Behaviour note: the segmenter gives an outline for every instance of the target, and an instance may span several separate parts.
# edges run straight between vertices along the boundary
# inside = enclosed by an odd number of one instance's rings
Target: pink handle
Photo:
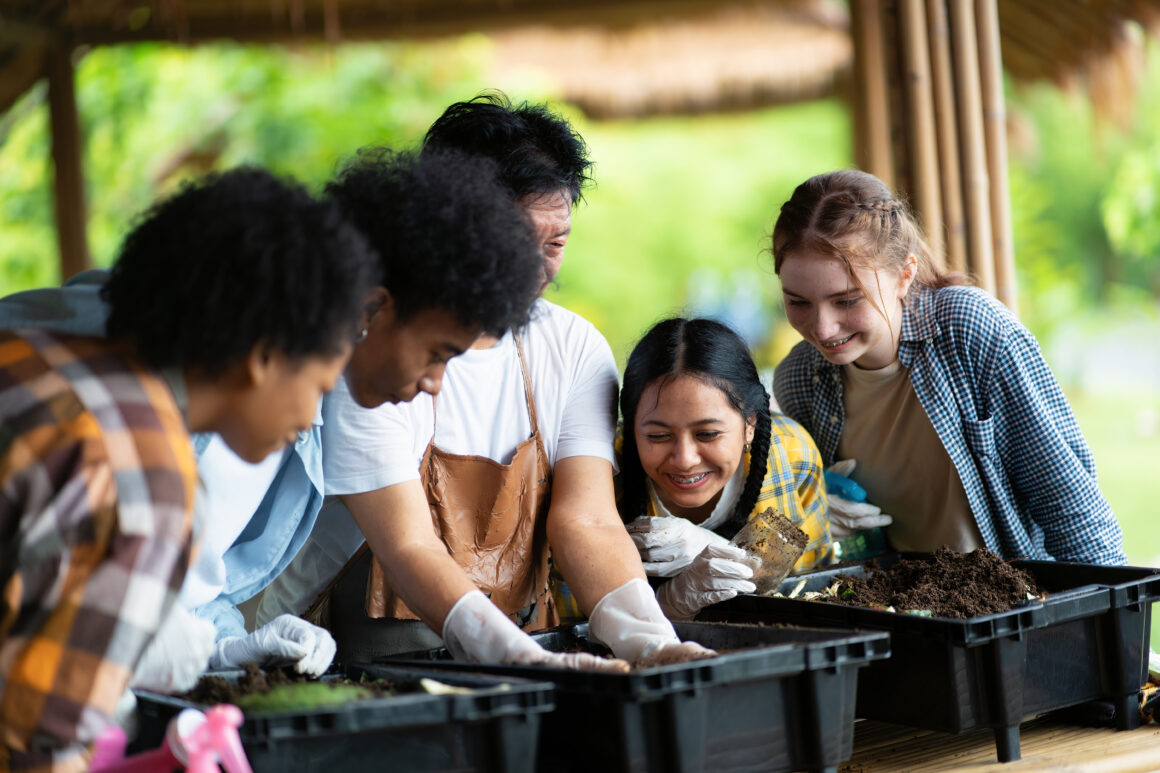
[[[253,773],[236,730],[243,722],[242,712],[238,707],[228,704],[221,704],[207,709],[204,721],[189,734],[182,737],[183,745],[189,759],[187,769],[188,773],[218,773],[218,760],[228,773]]]
[[[123,729],[116,725],[110,725],[97,740],[90,766],[91,773],[168,773],[181,764],[170,750],[167,742],[163,742],[160,748],[125,758],[124,753],[128,742]]]
[[[108,727],[96,743],[90,769],[91,773],[166,773],[182,766],[190,773],[220,773],[219,761],[228,773],[253,773],[236,730],[243,722],[242,710],[230,704],[219,704],[203,713],[193,709],[186,709],[170,721],[165,738],[159,748],[124,758],[126,743],[124,731],[116,725]]]

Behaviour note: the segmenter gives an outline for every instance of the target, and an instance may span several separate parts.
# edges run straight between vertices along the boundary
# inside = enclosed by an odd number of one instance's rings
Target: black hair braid
[[[769,409],[769,396],[763,385],[758,384],[758,390],[762,393],[764,409],[756,410],[757,418],[753,440],[750,445],[750,468],[741,494],[729,519],[717,529],[717,532],[728,539],[732,539],[748,521],[755,506],[765,478],[771,444],[772,424]]]
[[[628,523],[646,513],[647,499],[646,477],[641,464],[634,433],[631,427],[624,426],[623,431],[623,441],[620,471],[620,481],[621,487],[619,509],[623,522]]]

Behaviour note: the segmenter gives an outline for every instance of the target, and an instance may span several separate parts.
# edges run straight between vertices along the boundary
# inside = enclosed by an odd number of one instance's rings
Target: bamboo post
[[[963,211],[962,184],[958,154],[959,140],[957,131],[955,94],[952,69],[947,15],[944,0],[926,0],[931,55],[931,67],[935,109],[935,122],[938,147],[940,188],[942,196],[942,209],[946,241],[946,264],[953,270],[963,272],[967,270],[966,238]]]
[[[997,298],[1018,314],[1018,304],[1013,246],[1011,207],[1007,168],[1006,120],[997,5],[995,0],[978,0],[975,4],[983,107],[982,117],[985,131],[987,165],[990,179],[989,196],[992,225],[992,239]]]
[[[910,140],[908,144],[912,204],[920,215],[933,256],[941,263],[944,255],[943,221],[938,176],[938,161],[934,109],[931,84],[930,47],[927,34],[927,26],[924,0],[901,0],[900,7],[903,55],[906,75],[904,88]]]
[[[954,72],[959,100],[958,116],[967,230],[968,267],[980,287],[991,293],[995,294],[995,275],[992,251],[989,183],[982,115],[982,104],[973,7],[973,0],[949,0]]]
[[[55,172],[54,201],[57,226],[61,282],[90,267],[90,263],[86,237],[86,214],[79,123],[70,46],[57,44],[47,54],[48,94],[50,113],[51,148]]]
[[[884,48],[882,10],[879,0],[862,0],[851,4],[850,11],[853,37],[855,93],[854,97],[855,159],[859,168],[877,176],[893,189],[894,185],[893,165],[891,157],[888,90]]]

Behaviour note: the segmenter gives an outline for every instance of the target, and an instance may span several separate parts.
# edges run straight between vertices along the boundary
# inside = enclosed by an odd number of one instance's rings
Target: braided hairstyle
[[[896,198],[882,181],[873,175],[857,170],[841,170],[817,175],[800,184],[782,206],[773,231],[772,246],[775,273],[779,273],[786,257],[805,250],[826,258],[836,258],[845,263],[854,283],[870,298],[854,271],[855,267],[901,270],[910,254],[918,261],[913,285],[931,289],[972,283],[968,275],[944,269],[935,261],[916,218],[904,202]]]
[[[620,397],[620,406],[623,423],[623,449],[621,461],[621,516],[627,522],[645,511],[648,496],[645,473],[641,464],[634,431],[637,410],[644,391],[655,382],[662,386],[681,376],[691,376],[719,388],[745,420],[755,420],[755,434],[750,447],[751,463],[743,490],[729,519],[716,531],[731,539],[746,522],[757,500],[766,471],[771,436],[770,397],[762,383],[748,348],[740,336],[726,325],[711,319],[670,318],[654,325],[635,346],[626,365]]]

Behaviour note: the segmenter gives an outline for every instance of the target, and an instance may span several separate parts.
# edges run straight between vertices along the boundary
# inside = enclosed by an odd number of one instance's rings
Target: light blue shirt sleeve
[[[0,298],[0,329],[9,330],[27,327],[45,329],[60,333],[85,336],[104,337],[109,310],[100,293],[110,273],[104,269],[91,269],[72,278],[61,287],[37,289],[17,293]]]
[[[269,489],[245,528],[223,556],[226,572],[226,584],[219,597],[193,611],[196,615],[213,621],[218,630],[218,638],[246,635],[243,617],[235,605],[250,599],[273,581],[299,552],[313,528],[323,503],[323,481],[321,435],[321,413],[313,427],[300,434],[291,452],[286,455]]]

